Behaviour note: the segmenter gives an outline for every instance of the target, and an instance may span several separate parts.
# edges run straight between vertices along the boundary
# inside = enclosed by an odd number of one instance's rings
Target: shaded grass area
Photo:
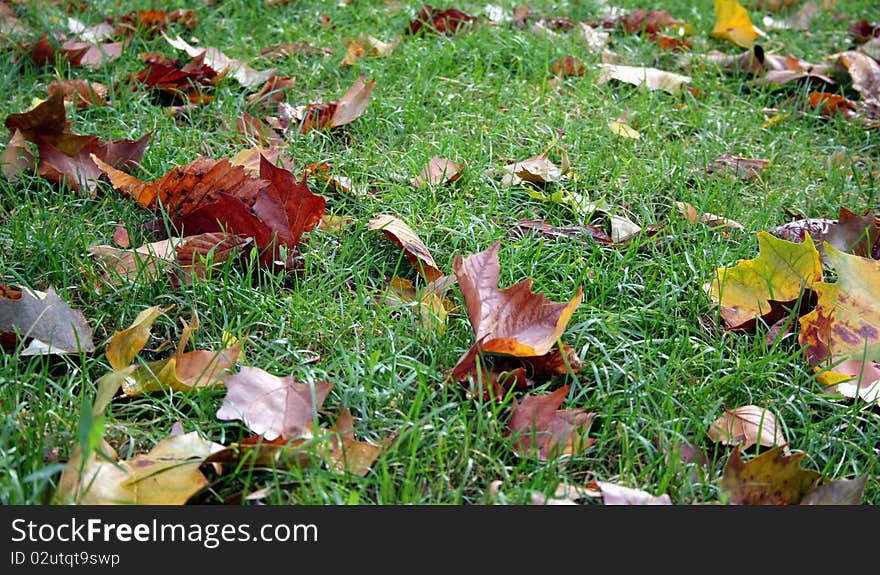
[[[287,276],[228,266],[206,281],[175,288],[168,279],[135,282],[113,291],[96,287],[101,270],[85,249],[109,242],[118,223],[128,226],[135,246],[147,239],[137,226],[153,217],[102,184],[96,198],[82,197],[28,174],[15,184],[0,181],[0,282],[40,289],[51,286],[89,318],[99,350],[93,355],[54,357],[0,356],[0,467],[0,502],[45,504],[75,443],[82,395],[94,394],[94,382],[109,368],[102,352],[105,341],[151,304],[165,307],[148,349],[180,337],[179,317],[197,313],[202,326],[193,336],[197,347],[219,346],[224,333],[247,338],[246,364],[308,382],[326,378],[336,384],[324,406],[351,408],[359,438],[375,441],[396,436],[365,478],[341,477],[322,467],[228,470],[194,501],[244,503],[246,494],[268,487],[268,503],[482,503],[491,480],[504,480],[502,501],[526,504],[532,490],[551,495],[560,482],[610,481],[669,496],[679,504],[721,500],[717,483],[730,450],[707,439],[708,426],[724,410],[752,402],[777,412],[792,449],[807,452],[804,465],[834,479],[870,474],[864,502],[878,500],[877,408],[824,394],[792,339],[769,347],[759,334],[725,332],[701,287],[717,268],[757,254],[756,231],[787,221],[790,213],[835,217],[841,205],[859,213],[876,207],[877,134],[842,119],[809,115],[762,126],[770,109],[793,92],[755,88],[746,77],[722,75],[715,67],[692,62],[684,69],[701,95],[657,93],[618,83],[597,84],[599,58],[571,33],[549,38],[506,25],[482,26],[455,36],[404,37],[390,58],[366,58],[341,68],[345,39],[363,32],[388,42],[400,36],[420,3],[357,1],[348,5],[306,1],[275,8],[252,2],[168,5],[196,10],[200,44],[297,78],[286,100],[293,105],[337,99],[360,73],[377,83],[364,117],[334,133],[289,134],[286,148],[298,167],[324,161],[373,193],[351,198],[312,179],[311,189],[328,197],[327,212],[354,219],[341,235],[318,230],[306,236],[303,273]],[[535,291],[564,302],[582,285],[585,296],[563,337],[585,362],[582,371],[533,392],[571,384],[565,408],[586,407],[598,414],[589,433],[597,441],[584,455],[546,462],[516,455],[504,433],[515,394],[498,403],[477,401],[442,377],[474,340],[459,291],[452,292],[457,308],[443,334],[425,330],[411,310],[382,306],[374,300],[393,274],[415,279],[416,273],[381,233],[368,231],[367,220],[377,213],[394,213],[418,232],[444,272],[451,273],[453,257],[481,251],[501,240],[502,287],[533,277]],[[123,58],[93,72],[58,64],[41,69],[24,60],[0,63],[0,115],[26,110],[57,74],[115,85],[111,106],[71,112],[74,131],[107,139],[153,135],[137,177],[152,180],[200,156],[229,157],[244,147],[233,124],[247,109],[244,90],[230,79],[219,85],[214,100],[181,123],[123,81],[142,66],[136,54],[150,50],[177,56],[164,40],[139,33]],[[572,240],[510,239],[508,222],[535,217],[560,225],[592,223],[562,206],[534,200],[523,187],[506,187],[485,172],[548,150],[552,160],[565,151],[573,174],[565,189],[599,200],[641,225],[662,226],[661,245],[614,249]],[[124,459],[147,450],[178,422],[226,445],[248,435],[241,423],[216,420],[223,390],[192,393],[162,392],[112,403],[106,437]],[[840,2],[848,20],[836,21],[827,12],[815,19],[808,38],[801,32],[773,32],[773,46],[812,61],[852,46],[844,30],[850,21],[871,15],[872,2]],[[740,50],[708,36],[713,20],[711,3],[671,2],[652,6],[626,1],[619,6],[666,9],[697,28],[694,53]],[[771,160],[771,167],[754,181],[693,178],[691,172],[725,152]],[[614,33],[611,47],[623,63],[675,70],[682,60],[643,39]],[[467,163],[467,172],[452,185],[425,191],[412,188],[409,179],[435,154]],[[686,222],[674,208],[675,199],[736,220],[747,228],[724,235]],[[258,58],[265,46],[299,40],[335,49],[333,56],[293,56],[270,63]],[[598,17],[598,3],[530,3],[538,12],[581,19]],[[710,459],[706,467],[680,462],[663,448],[682,442],[702,447]],[[566,54],[580,58],[589,70],[555,83],[548,65]],[[25,9],[21,18],[36,28],[57,29],[66,15],[54,9]],[[83,22],[152,6],[147,2],[96,3]],[[643,136],[637,141],[620,138],[606,125],[626,113]],[[483,5],[464,2],[458,7],[476,15]]]

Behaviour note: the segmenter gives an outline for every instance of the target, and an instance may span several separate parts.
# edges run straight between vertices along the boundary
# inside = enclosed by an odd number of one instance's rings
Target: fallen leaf
[[[343,474],[350,473],[362,477],[366,476],[375,461],[381,453],[381,447],[371,443],[355,440],[354,429],[354,421],[348,408],[344,408],[337,416],[333,426],[324,438],[329,445],[325,448],[321,452],[329,468],[337,474]]]
[[[68,354],[93,352],[95,348],[92,338],[92,332],[82,312],[73,309],[57,295],[51,286],[45,294],[35,293],[28,290],[16,291],[4,286],[0,293],[0,332],[3,336],[0,340],[5,341],[15,338],[30,340],[27,348],[22,351],[20,355]],[[7,297],[3,295],[14,291],[15,297]]]
[[[250,430],[270,441],[280,437],[287,440],[311,435],[314,417],[334,385],[326,381],[316,382],[313,386],[296,381],[292,376],[278,377],[254,367],[242,366],[237,374],[226,376],[223,380],[227,393],[217,414],[217,418],[223,420],[242,420]]]
[[[55,502],[61,504],[102,505],[111,504],[155,505],[182,505],[192,496],[206,487],[209,482],[198,468],[210,454],[223,449],[221,445],[202,439],[196,431],[182,435],[170,435],[155,445],[148,453],[137,455],[128,461],[108,461],[92,453],[84,460],[79,446],[74,451],[63,472],[54,496]]]
[[[612,483],[607,482],[597,481],[596,483],[599,487],[603,501],[605,505],[673,505],[668,494],[664,494],[660,496],[655,496],[645,491],[626,487]]]
[[[465,169],[464,165],[445,158],[434,156],[429,161],[428,165],[423,168],[417,177],[413,178],[411,182],[415,187],[420,188],[432,186],[437,186],[457,180]]]
[[[733,450],[728,458],[719,486],[728,497],[729,505],[783,505],[798,504],[806,494],[816,485],[821,476],[817,471],[802,469],[800,465],[806,453],[784,455],[785,446],[778,446],[763,453],[747,462],[743,461],[739,450]]]
[[[822,278],[822,266],[820,256],[808,234],[802,243],[794,243],[779,239],[764,231],[758,231],[759,256],[750,260],[740,260],[735,267],[717,269],[715,279],[707,285],[707,291],[713,302],[719,306],[721,316],[730,329],[750,329],[758,318],[769,324],[774,323],[782,312],[780,308],[797,300],[805,289],[812,289]]]
[[[150,337],[152,325],[164,310],[159,306],[152,306],[139,313],[128,328],[120,331],[115,331],[107,344],[106,353],[107,360],[114,371],[119,371],[129,366],[137,355],[145,346]]]
[[[455,381],[468,384],[471,395],[489,399],[503,400],[509,389],[526,390],[550,381],[562,375],[578,373],[583,363],[571,346],[563,341],[561,348],[556,348],[543,355],[535,356],[518,357],[500,354],[481,354],[477,346],[472,346],[449,372],[449,376]]]
[[[880,261],[846,254],[826,242],[825,257],[837,271],[837,281],[833,283],[817,282],[811,288],[819,295],[815,309],[800,319],[799,343],[803,349],[811,366],[830,366],[832,371],[824,378],[844,379],[828,391],[844,393],[848,397],[860,396],[867,402],[880,402],[880,372],[872,365],[880,360],[880,278]],[[842,361],[841,365],[833,365]]]
[[[120,224],[116,228],[113,235],[113,242],[119,247],[125,249],[130,248],[131,244],[130,238],[129,234],[127,230],[124,226]]]
[[[309,449],[311,440],[303,438],[292,440],[286,440],[280,437],[271,441],[267,440],[262,436],[256,435],[231,444],[205,458],[205,463],[219,463],[237,469],[263,468],[274,469],[291,469],[298,468],[302,469],[310,466],[315,458],[314,450]]]
[[[598,64],[601,71],[597,82],[602,85],[612,79],[638,86],[644,86],[651,90],[662,90],[672,94],[677,94],[681,89],[683,85],[692,81],[691,77],[661,70],[655,68],[639,67],[609,64]]]
[[[851,101],[844,97],[837,94],[823,92],[811,92],[807,101],[809,107],[813,109],[818,110],[820,114],[827,116],[842,115],[848,119],[852,119],[855,115],[857,108],[856,103]]]
[[[815,2],[810,1],[803,4],[799,10],[784,20],[777,20],[766,15],[763,20],[764,25],[769,29],[786,30],[797,30],[808,31],[810,27],[810,21],[817,16],[819,9]]]
[[[162,35],[171,46],[186,53],[193,58],[203,57],[205,65],[211,68],[218,73],[223,73],[235,79],[244,87],[250,89],[256,89],[278,73],[274,69],[270,69],[258,71],[253,69],[246,63],[229,57],[217,48],[201,48],[193,47],[179,36],[169,37],[163,31]]]
[[[122,249],[108,245],[91,246],[87,250],[90,255],[98,259],[105,271],[101,281],[110,286],[117,286],[127,281],[134,282],[142,278],[157,279],[170,270],[175,260],[175,250],[180,241],[176,239],[167,239],[146,244],[134,249]]]
[[[846,51],[831,56],[827,59],[835,61],[845,68],[852,80],[852,87],[860,94],[862,99],[866,101],[880,101],[880,63],[864,53],[857,51]]]
[[[715,420],[708,430],[709,438],[724,445],[739,444],[739,449],[746,450],[756,444],[769,447],[787,444],[781,429],[774,414],[768,410],[754,405],[746,405],[732,410],[726,410],[722,416]]]
[[[748,180],[757,176],[769,166],[770,160],[741,157],[725,152],[714,160],[707,166],[703,169],[696,169],[692,171],[696,173],[704,174],[708,176],[721,175],[727,175],[744,180]]]
[[[761,34],[753,25],[746,9],[735,0],[715,0],[715,24],[709,36],[727,40],[745,48],[750,48]]]
[[[263,85],[260,89],[246,98],[248,105],[253,107],[266,108],[274,104],[285,101],[286,96],[288,91],[294,86],[296,81],[294,77],[272,75]]]
[[[208,350],[195,350],[190,352],[176,353],[167,359],[152,361],[138,366],[136,370],[122,382],[123,397],[132,397],[157,391],[167,390],[186,392],[200,388],[206,388],[216,385],[233,369],[241,351],[239,344],[216,351]]]
[[[524,181],[538,184],[542,184],[559,181],[563,176],[563,170],[548,159],[546,155],[542,154],[540,155],[531,157],[524,160],[512,163],[505,166],[502,171],[502,184],[509,186],[519,185]]]
[[[251,239],[233,234],[213,232],[184,237],[176,249],[176,258],[183,275],[182,279],[185,284],[189,285],[193,283],[193,277],[204,279],[208,278],[211,269],[222,265],[228,259],[236,258],[245,253],[247,246],[251,243]]]
[[[847,30],[857,44],[864,44],[872,39],[880,36],[880,23],[874,22],[869,22],[868,20],[862,19],[849,26]]]
[[[641,137],[639,132],[624,122],[612,121],[608,125],[613,133],[619,136],[637,140]]]
[[[419,237],[405,222],[394,216],[386,214],[381,214],[372,218],[368,224],[369,230],[380,230],[394,243],[403,250],[408,260],[427,281],[434,281],[444,275],[439,269],[428,249]]]
[[[30,148],[27,141],[18,129],[15,129],[12,137],[0,157],[0,168],[4,177],[11,182],[18,182],[22,173],[35,171],[36,165],[36,160],[33,152]]]
[[[521,457],[536,455],[539,461],[546,461],[557,457],[569,455],[578,455],[595,443],[595,439],[586,436],[595,413],[588,413],[585,409],[559,410],[569,391],[569,386],[565,385],[549,394],[537,396],[528,393],[519,404],[515,400],[505,435],[512,438],[515,453]]]
[[[451,305],[445,298],[445,294],[449,286],[449,282],[443,281],[450,276],[443,276],[421,289],[417,289],[410,280],[405,279],[395,276],[389,284],[387,292],[380,300],[387,305],[404,305],[408,306],[415,304],[421,326],[426,330],[432,333],[443,333],[446,328],[446,321]]]
[[[499,290],[500,265],[498,254],[501,242],[497,242],[486,250],[463,258],[460,254],[456,255],[453,266],[466,304],[469,319],[476,335],[477,345],[484,352],[505,354],[524,357],[543,355],[550,351],[564,331],[572,315],[581,302],[583,288],[579,287],[569,303],[554,303],[541,294],[531,292],[532,279],[526,279],[504,290]]]
[[[415,35],[422,31],[444,35],[452,35],[466,28],[466,25],[476,21],[477,19],[455,8],[438,9],[426,4],[419,11],[409,23],[405,31],[406,35]]]
[[[709,213],[698,214],[697,210],[689,203],[676,201],[675,204],[679,211],[686,219],[692,223],[702,223],[711,227],[736,230],[745,230],[744,226],[733,220]]]
[[[311,130],[327,130],[351,123],[363,114],[369,102],[370,97],[375,84],[375,79],[366,83],[364,75],[360,75],[353,85],[346,91],[340,99],[327,103],[313,103],[299,110],[294,110],[291,114],[292,119],[299,123],[300,132],[304,134]]]
[[[559,76],[581,76],[585,74],[587,70],[585,65],[579,60],[572,56],[566,56],[550,64],[549,71],[553,74]]]
[[[68,79],[70,80],[57,80],[49,83],[47,89],[50,96],[60,94],[65,101],[71,102],[78,108],[86,108],[93,105],[102,106],[107,104],[108,88],[102,84],[95,82],[90,82],[83,80]]]
[[[341,62],[341,65],[346,66],[352,65],[358,60],[366,55],[386,58],[390,56],[397,45],[399,40],[392,43],[385,43],[371,36],[361,33],[357,39],[347,39],[345,43],[346,45],[346,55]]]
[[[855,479],[850,480],[844,479],[834,480],[822,485],[815,487],[806,494],[800,502],[800,505],[861,505],[863,494],[868,478],[868,474],[866,473]]]

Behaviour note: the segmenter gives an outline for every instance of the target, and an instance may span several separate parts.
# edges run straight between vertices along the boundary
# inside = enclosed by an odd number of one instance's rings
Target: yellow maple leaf
[[[744,48],[751,48],[760,33],[752,24],[746,9],[735,0],[715,0],[715,13],[716,19],[714,27],[710,35],[714,37],[728,40]]]

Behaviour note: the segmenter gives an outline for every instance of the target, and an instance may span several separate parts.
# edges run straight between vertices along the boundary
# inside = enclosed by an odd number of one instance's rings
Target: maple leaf
[[[119,170],[113,169],[94,157],[95,164],[109,177],[114,188],[131,197],[141,205],[151,209],[161,206],[167,210],[175,227],[187,236],[218,232],[235,234],[244,238],[252,238],[261,252],[261,260],[268,268],[281,264],[291,270],[295,267],[295,251],[302,234],[313,229],[318,223],[326,205],[326,199],[310,191],[304,177],[298,182],[288,170],[276,166],[261,156],[260,173],[257,178],[240,165],[232,165],[228,159],[214,160],[199,158],[188,165],[176,168],[155,182],[144,182]],[[280,243],[292,248],[286,261],[280,261]]]
[[[816,485],[821,476],[818,472],[801,468],[801,462],[806,455],[804,452],[791,455],[784,455],[785,446],[781,445],[765,452],[747,462],[743,461],[739,450],[735,449],[728,458],[720,483],[721,490],[728,495],[730,505],[787,505],[799,503],[807,492]]]
[[[735,0],[715,0],[715,23],[710,36],[730,41],[744,48],[750,48],[758,37],[762,35],[753,25],[745,8]]]
[[[284,439],[293,439],[303,436],[310,436],[312,432],[312,424],[316,413],[323,403],[333,386],[327,381],[316,382],[313,386],[296,381],[292,376],[277,377],[258,368],[243,366],[237,374],[226,376],[223,380],[227,393],[217,414],[217,418],[223,420],[241,420],[255,433],[270,441],[280,437]]]
[[[186,64],[182,66],[178,60],[169,58],[155,53],[141,54],[141,58],[145,63],[145,68],[130,77],[133,90],[140,84],[156,91],[164,97],[163,103],[168,104],[183,101],[190,104],[202,104],[210,102],[212,98],[208,94],[225,75],[227,70],[217,71],[204,63],[205,54],[201,53]]]
[[[210,350],[197,350],[175,354],[168,358],[139,365],[131,374],[122,381],[123,396],[132,397],[156,391],[167,390],[188,392],[194,389],[215,386],[233,369],[241,351],[240,345],[233,345],[216,351]]]
[[[597,81],[601,85],[613,79],[637,86],[644,86],[651,90],[662,90],[672,94],[677,94],[681,89],[683,85],[692,81],[691,77],[654,68],[607,64],[598,64],[601,73]]]
[[[863,52],[855,51],[847,51],[830,56],[828,60],[834,60],[847,71],[852,81],[852,86],[860,95],[863,100],[870,101],[880,101],[880,63]]]
[[[571,317],[581,302],[582,290],[580,285],[569,303],[554,303],[541,294],[531,292],[532,279],[526,279],[504,290],[499,290],[500,265],[498,254],[501,242],[497,242],[486,250],[464,258],[458,253],[455,258],[453,267],[464,297],[469,318],[477,339],[477,345],[483,352],[505,354],[524,357],[543,355],[549,352],[564,331]]]
[[[221,445],[202,439],[196,431],[187,434],[170,435],[158,443],[146,454],[140,454],[127,461],[116,461],[117,455],[110,449],[110,462],[93,452],[84,458],[81,448],[77,446],[65,467],[54,496],[55,503],[92,505],[109,504],[160,505],[181,505],[208,485],[208,481],[198,468],[210,454],[224,449]]]
[[[427,281],[434,281],[445,275],[439,269],[428,249],[416,233],[402,220],[394,216],[386,214],[380,214],[370,220],[368,226],[370,230],[380,230],[394,243],[403,250],[408,260]]]
[[[805,289],[810,289],[822,279],[822,266],[820,256],[808,234],[802,243],[794,243],[779,239],[764,231],[758,231],[759,254],[756,259],[742,260],[734,267],[717,269],[715,279],[705,287],[713,302],[719,306],[721,316],[730,329],[750,329],[759,317],[769,324],[774,323],[781,312],[780,307],[797,301]]]
[[[464,164],[458,163],[448,159],[435,156],[430,159],[428,164],[421,171],[418,176],[412,179],[411,182],[416,188],[432,187],[455,181],[460,177],[465,168]]]
[[[64,354],[90,352],[96,350],[92,338],[92,332],[82,312],[73,309],[57,295],[51,286],[46,293],[15,290],[0,283],[0,342],[13,344],[17,338],[22,338],[30,341],[27,348],[22,351],[21,355]]]
[[[740,449],[745,450],[756,444],[770,447],[787,443],[774,414],[768,410],[754,405],[747,405],[731,410],[726,410],[722,416],[715,420],[709,429],[708,436],[714,441],[720,441],[723,445],[738,444]]]
[[[137,166],[147,146],[151,132],[136,140],[101,141],[95,136],[78,135],[69,131],[70,124],[66,119],[63,91],[54,91],[47,100],[28,112],[20,114],[9,114],[4,123],[9,130],[18,130],[25,139],[36,144],[39,150],[39,174],[50,181],[60,184],[66,184],[76,191],[85,189],[94,192],[100,173],[90,159],[93,154],[109,165],[124,169],[131,169]]]
[[[512,438],[515,452],[521,457],[536,454],[539,461],[546,461],[563,455],[577,455],[596,442],[595,439],[586,436],[595,413],[588,413],[585,409],[559,410],[570,388],[566,385],[549,394],[539,396],[527,394],[519,404],[515,401],[505,435]]]
[[[399,38],[392,43],[385,43],[371,36],[361,33],[357,39],[347,39],[345,43],[346,45],[346,55],[341,62],[341,65],[346,66],[352,65],[358,60],[368,55],[385,58],[389,57],[399,42]]]
[[[249,106],[265,108],[284,101],[288,92],[294,85],[296,81],[294,77],[272,75],[259,90],[252,94],[247,96],[246,100]]]
[[[837,281],[833,283],[820,282],[813,285],[813,290],[819,295],[815,309],[800,319],[799,343],[804,350],[808,361],[812,366],[834,366],[820,377],[820,382],[833,385],[829,391],[842,393],[848,397],[861,396],[866,402],[880,401],[880,371],[877,366],[880,361],[880,261],[846,254],[826,242],[824,255],[837,271]]]

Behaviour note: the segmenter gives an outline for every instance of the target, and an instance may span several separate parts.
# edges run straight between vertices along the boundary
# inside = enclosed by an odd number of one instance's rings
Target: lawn
[[[730,71],[707,54],[740,55],[747,49],[710,34],[716,21],[712,2],[612,3],[617,15],[640,9],[666,10],[685,25],[664,28],[662,34],[690,43],[687,50],[666,49],[638,30],[595,26],[613,7],[597,2],[531,2],[528,18],[518,2],[444,4],[477,18],[451,33],[405,33],[423,4],[411,1],[291,2],[123,2],[7,3],[22,29],[0,26],[0,117],[23,113],[49,97],[48,85],[56,79],[82,79],[108,86],[107,105],[67,106],[70,131],[107,140],[150,138],[131,175],[149,183],[200,158],[222,161],[256,145],[235,126],[246,115],[265,119],[302,105],[337,102],[360,77],[375,83],[363,114],[341,126],[304,131],[293,122],[271,146],[298,180],[326,199],[325,224],[301,234],[297,266],[265,265],[256,249],[222,262],[203,277],[181,282],[173,269],[106,284],[106,266],[88,249],[113,243],[120,226],[134,247],[158,240],[149,226],[163,212],[144,208],[102,177],[91,190],[56,184],[32,169],[0,181],[0,284],[56,293],[82,314],[93,331],[94,351],[26,356],[27,338],[15,336],[0,357],[0,503],[38,505],[56,501],[63,472],[78,448],[94,454],[102,437],[122,461],[132,460],[180,430],[227,448],[259,433],[242,420],[217,417],[232,385],[168,387],[113,399],[103,413],[91,410],[103,377],[118,371],[106,354],[111,337],[155,305],[161,312],[131,362],[144,379],[158,379],[150,362],[169,358],[187,332],[186,350],[219,350],[237,340],[242,351],[230,375],[251,367],[315,390],[326,381],[332,386],[301,436],[282,435],[274,462],[266,450],[228,455],[222,467],[189,458],[190,473],[205,480],[184,499],[190,504],[524,504],[554,496],[562,485],[592,488],[578,503],[601,505],[599,482],[632,488],[684,505],[728,503],[732,494],[722,479],[732,455],[750,461],[773,447],[720,442],[710,429],[726,411],[752,404],[775,416],[792,459],[824,483],[868,477],[860,502],[871,505],[880,497],[877,403],[828,391],[793,332],[768,343],[766,317],[749,329],[729,329],[705,287],[721,269],[758,256],[758,233],[801,218],[837,218],[842,206],[859,215],[875,212],[880,156],[876,123],[807,104],[816,83],[761,84],[748,70]],[[395,275],[421,288],[427,281],[402,248],[369,222],[381,213],[397,217],[419,236],[441,273],[455,280],[458,263],[499,243],[500,289],[531,279],[532,291],[560,304],[584,294],[557,339],[572,348],[561,373],[539,379],[528,362],[526,387],[453,380],[451,370],[477,340],[460,278],[438,299],[447,302],[426,320],[419,302],[388,302]],[[96,66],[75,66],[59,50],[39,66],[30,47],[45,31],[56,48],[71,36],[68,17],[90,26],[152,8],[193,10],[198,22],[169,22],[164,34],[294,80],[276,101],[249,103],[255,91],[228,74],[196,96],[210,95],[182,111],[173,109],[170,95],[131,80],[146,66],[140,55],[151,52],[188,62],[191,58],[150,28],[133,24],[121,57]],[[804,4],[770,10],[771,3],[745,3],[765,52],[814,62],[859,47],[848,27],[878,15],[873,0],[841,0],[818,5],[807,31],[766,26],[764,16],[783,21]],[[528,450],[529,440],[509,431],[512,415],[530,399],[565,387],[562,409],[594,414],[588,426],[570,432],[567,453]],[[355,441],[375,446],[378,456],[357,473],[326,454],[343,409],[351,413]],[[683,87],[666,91],[602,78],[606,64],[649,67],[689,76]],[[706,173],[706,167],[723,154],[769,161],[753,178]],[[454,180],[419,187],[412,181],[435,155],[465,166]],[[515,231],[521,220],[539,220],[557,227],[594,226],[612,239]],[[539,156],[559,168],[511,183],[499,174],[506,166]],[[389,55],[370,52],[345,66],[346,42],[363,35],[391,45]],[[676,202],[738,222],[738,227],[711,226],[683,216]],[[864,97],[845,76],[825,91],[859,101]],[[584,65],[580,74],[553,73],[552,64],[569,55]],[[298,42],[300,50],[269,58],[263,49]],[[590,46],[588,31],[609,33],[604,48]],[[641,230],[619,242],[622,223]],[[531,309],[513,308],[514,324]],[[825,282],[837,276],[825,261]]]

